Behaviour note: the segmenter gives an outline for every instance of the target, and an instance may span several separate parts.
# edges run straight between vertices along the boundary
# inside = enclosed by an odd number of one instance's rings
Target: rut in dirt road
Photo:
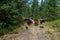
[[[29,29],[26,33],[23,34],[23,38],[22,36],[21,39],[18,40],[51,40],[50,36],[47,34],[46,35],[46,31],[43,29],[41,29],[35,26],[33,26],[33,27]]]

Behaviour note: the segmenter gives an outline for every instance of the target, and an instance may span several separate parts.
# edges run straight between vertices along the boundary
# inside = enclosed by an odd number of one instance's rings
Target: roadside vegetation
[[[48,26],[53,29],[57,32],[60,32],[60,19],[52,21],[50,21],[43,24],[46,26]]]

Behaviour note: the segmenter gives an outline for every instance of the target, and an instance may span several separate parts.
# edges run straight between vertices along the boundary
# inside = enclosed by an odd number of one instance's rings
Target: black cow
[[[44,24],[46,20],[42,19],[40,21],[41,25],[43,22]]]
[[[26,25],[31,25],[32,24],[32,20],[28,19],[24,19],[24,21],[28,24]]]

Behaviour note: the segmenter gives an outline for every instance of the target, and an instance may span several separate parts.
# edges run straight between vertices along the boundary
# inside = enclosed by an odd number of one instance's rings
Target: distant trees
[[[20,0],[17,2],[17,6],[19,14],[22,14],[20,15],[24,16],[24,14],[26,6],[26,0]]]
[[[38,11],[38,0],[33,0],[32,7],[31,6],[32,10],[32,17],[34,18],[38,18],[38,14],[39,16]]]
[[[48,0],[42,1],[44,0],[41,1],[41,5],[38,4],[38,0],[33,0],[31,7],[28,6],[30,5],[27,5],[26,10],[26,11],[25,15],[30,16],[34,18],[39,18],[49,20],[54,20],[59,18],[58,14],[59,16],[59,14],[57,10],[58,10],[58,8],[56,4],[57,4],[57,0]]]
[[[41,7],[40,5],[40,17],[44,19],[51,20],[53,20],[58,19],[58,15],[57,10],[58,9],[56,3],[57,5],[57,0],[49,0],[45,1],[42,5]]]
[[[56,12],[57,8],[57,4],[56,6],[57,2],[56,0],[49,0],[48,6],[48,10],[49,16],[48,14],[49,19],[48,17],[49,20],[54,20],[58,18],[58,13]]]

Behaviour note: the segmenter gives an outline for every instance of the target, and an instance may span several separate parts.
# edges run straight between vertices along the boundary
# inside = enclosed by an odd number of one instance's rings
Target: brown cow
[[[34,19],[34,25],[37,26],[39,25],[39,23],[38,19]]]

